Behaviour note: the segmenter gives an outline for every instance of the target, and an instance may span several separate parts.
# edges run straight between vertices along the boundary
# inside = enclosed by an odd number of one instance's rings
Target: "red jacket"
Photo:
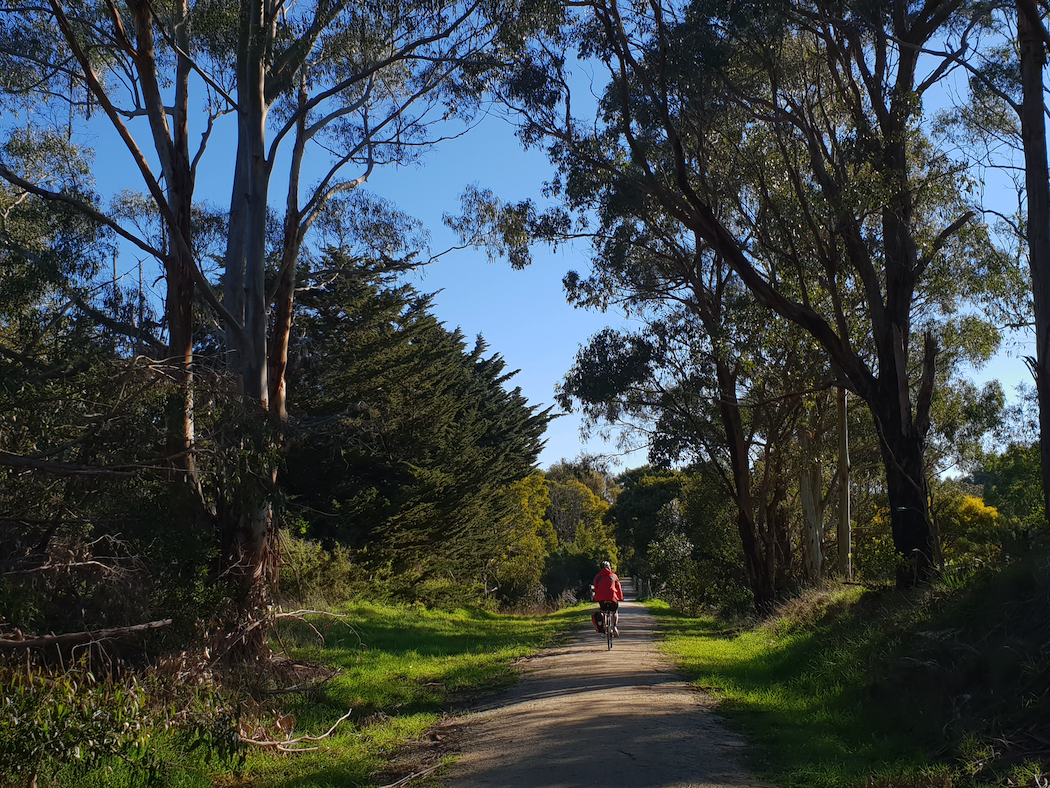
[[[622,588],[619,577],[615,573],[608,569],[603,568],[595,577],[593,582],[594,590],[594,601],[623,601],[624,599]]]

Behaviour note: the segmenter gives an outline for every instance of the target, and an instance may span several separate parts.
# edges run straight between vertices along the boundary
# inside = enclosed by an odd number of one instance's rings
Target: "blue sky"
[[[553,404],[554,388],[570,367],[579,348],[589,337],[606,326],[623,326],[623,316],[575,309],[566,302],[560,280],[568,270],[588,270],[588,245],[583,242],[556,250],[536,249],[532,267],[515,272],[506,261],[490,262],[483,251],[463,250],[445,255],[410,280],[420,291],[436,293],[434,312],[450,328],[460,328],[469,341],[480,334],[489,342],[489,352],[502,354],[511,369],[521,370],[511,384],[519,386],[530,402],[543,408]],[[497,116],[489,116],[464,135],[438,143],[417,165],[377,168],[365,188],[422,222],[431,237],[432,254],[457,244],[457,238],[441,223],[443,214],[458,212],[460,195],[469,184],[492,190],[503,200],[541,199],[541,188],[552,172],[543,151],[523,151],[510,124]],[[540,467],[585,453],[610,455],[621,469],[645,464],[644,449],[624,456],[616,446],[595,437],[585,443],[579,435],[580,419],[573,413],[554,419],[548,430]],[[139,188],[140,182],[129,158],[105,127],[92,124],[100,136],[82,140],[98,148],[100,189],[106,196],[123,187]],[[1022,355],[1032,350],[1024,344],[1006,346],[994,360],[972,376],[978,382],[998,377],[1009,395],[1020,381],[1031,382]],[[197,198],[228,204],[230,175],[224,161],[220,140],[212,145],[198,179]],[[271,199],[277,204],[285,190],[277,174],[271,188]],[[120,261],[125,271],[135,266],[135,255],[130,254]]]
[[[544,406],[552,405],[555,386],[569,369],[581,344],[603,327],[624,325],[623,315],[576,309],[567,303],[560,280],[568,270],[586,271],[589,266],[586,242],[553,250],[537,247],[531,267],[514,271],[506,261],[489,262],[485,252],[469,249],[450,253],[424,269],[412,281],[422,292],[438,292],[434,313],[451,328],[459,327],[468,338],[483,334],[492,351],[504,356],[510,369],[521,369],[510,385],[518,385],[530,402]],[[422,222],[432,236],[431,251],[437,253],[458,243],[456,237],[442,223],[443,214],[459,212],[459,197],[469,184],[494,191],[502,200],[541,199],[541,188],[551,171],[543,151],[523,151],[509,122],[491,115],[462,137],[442,142],[428,153],[420,165],[376,170],[366,188],[393,203]],[[572,459],[582,452],[615,455],[621,469],[645,463],[645,451],[622,457],[616,446],[596,438],[584,443],[579,434],[580,420],[576,414],[566,414],[551,422],[540,464],[545,468],[563,458]]]
[[[566,302],[560,280],[569,269],[584,271],[588,266],[586,243],[557,250],[537,249],[532,267],[515,272],[506,261],[490,262],[485,252],[469,249],[450,252],[408,279],[420,292],[436,293],[434,312],[450,329],[459,327],[470,343],[480,333],[489,344],[489,354],[498,353],[506,360],[509,370],[521,370],[509,385],[519,386],[529,402],[543,408],[554,405],[554,388],[572,364],[579,347],[606,325],[621,326],[623,316],[575,309]],[[530,197],[541,200],[541,189],[551,170],[543,151],[524,151],[508,121],[491,115],[462,136],[440,142],[415,165],[378,167],[364,187],[420,221],[431,236],[430,253],[438,253],[458,244],[458,238],[441,222],[444,213],[458,213],[460,196],[470,184],[493,190],[501,199],[516,201]],[[645,450],[625,456],[617,447],[598,438],[582,441],[579,416],[567,413],[551,421],[539,463],[541,467],[585,453],[614,455],[613,471],[645,464]],[[107,199],[120,188],[141,189],[141,181],[132,161],[103,118],[94,119],[80,141],[96,148],[96,186]],[[232,173],[225,163],[231,141],[217,128],[198,174],[196,199],[228,206]],[[123,248],[118,267],[129,276],[136,276],[138,251]],[[276,167],[269,198],[277,206],[286,189],[280,166]],[[148,139],[142,119],[132,124],[133,132],[144,146]],[[160,274],[158,265],[146,260],[146,287]],[[163,301],[163,283],[152,289],[155,300]],[[227,117],[219,125],[230,126],[233,122]],[[346,178],[359,174],[348,170]]]

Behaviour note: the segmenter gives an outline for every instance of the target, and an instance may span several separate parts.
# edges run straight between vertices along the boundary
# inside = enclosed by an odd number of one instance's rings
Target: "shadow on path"
[[[626,786],[630,788],[768,788],[745,772],[738,761],[745,743],[725,729],[704,705],[704,696],[695,692],[676,674],[654,644],[655,620],[641,604],[626,602],[620,606],[620,636],[607,652],[605,638],[590,630],[567,647],[549,650],[528,661],[523,681],[473,716],[460,758],[440,780],[450,788],[480,788],[491,785],[506,788],[576,788],[582,786]]]

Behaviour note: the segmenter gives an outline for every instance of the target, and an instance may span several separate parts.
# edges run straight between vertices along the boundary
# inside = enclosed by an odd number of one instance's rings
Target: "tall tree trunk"
[[[268,404],[267,363],[267,309],[265,279],[267,227],[267,210],[270,163],[267,158],[265,135],[266,112],[261,64],[254,71],[261,72],[253,75],[251,104],[244,121],[247,131],[250,154],[249,169],[249,213],[245,265],[245,322],[246,346],[242,351],[241,363],[245,397],[265,411]]]
[[[234,335],[237,341],[230,358],[231,369],[240,372],[240,388],[249,406],[266,410],[268,401],[266,339],[267,323],[267,303],[265,281],[269,181],[272,163],[269,159],[266,141],[266,121],[271,100],[266,91],[268,52],[273,40],[274,9],[268,0],[243,0],[240,4],[240,22],[237,61],[238,141],[231,219],[227,237],[226,290],[233,316],[242,322],[240,329],[227,327],[227,339]]]
[[[1044,516],[1050,518],[1050,172],[1048,172],[1043,74],[1045,63],[1044,43],[1046,31],[1039,19],[1030,17],[1036,14],[1034,3],[1027,7],[1023,0],[1017,0],[1017,21],[1022,90],[1021,131],[1025,160],[1027,207],[1027,237],[1034,306],[1036,357],[1028,360],[1036,382],[1039,404],[1040,448],[1043,484]]]
[[[271,414],[284,421],[288,419],[287,404],[287,382],[286,378],[288,358],[288,351],[294,303],[295,275],[295,264],[283,265],[275,300],[273,326],[268,361],[269,409]]]
[[[824,514],[823,497],[821,493],[821,478],[820,465],[814,457],[809,425],[803,424],[799,437],[802,466],[799,470],[799,491],[803,514],[803,569],[807,582],[815,585],[821,583],[823,571],[823,557],[822,544],[824,529]]]
[[[768,610],[776,599],[773,574],[766,559],[763,541],[759,536],[752,493],[750,459],[745,438],[739,404],[736,395],[736,377],[724,362],[716,361],[716,372],[719,388],[719,408],[729,448],[732,476],[732,494],[737,507],[737,526],[743,550],[746,569],[757,609]]]
[[[886,482],[894,544],[903,561],[897,576],[898,588],[908,588],[929,579],[934,569],[936,551],[930,522],[924,458],[925,438],[910,420],[910,412],[902,413],[895,386],[879,385],[881,395],[868,402],[879,429],[879,443],[886,475]]]
[[[852,543],[850,501],[850,469],[848,427],[847,392],[845,388],[839,387],[838,392],[837,405],[839,446],[838,489],[839,494],[837,531],[838,553],[838,573],[840,578],[851,580],[853,576],[852,563]]]
[[[196,484],[195,467],[192,450],[195,435],[193,408],[193,324],[194,272],[192,210],[194,184],[188,132],[189,76],[191,72],[188,35],[185,22],[188,11],[185,0],[174,4],[175,19],[174,32],[182,51],[177,57],[174,100],[171,108],[166,107],[156,69],[153,7],[140,0],[129,5],[135,24],[141,93],[164,180],[163,198],[156,196],[166,229],[167,247],[164,261],[167,289],[165,308],[169,334],[168,353],[178,394],[170,413],[168,450],[175,458],[174,464],[187,472],[191,482]]]
[[[185,261],[173,250],[165,262],[167,286],[166,309],[169,337],[168,350],[169,360],[174,369],[173,378],[178,391],[178,397],[170,413],[168,452],[176,466],[186,471],[194,478],[196,469],[191,450],[195,439],[193,386],[192,306],[194,291],[194,285]]]
[[[301,226],[302,214],[299,207],[299,183],[306,142],[306,114],[304,110],[308,97],[304,84],[301,80],[298,96],[300,112],[289,175],[284,226],[284,238],[278,287],[275,294],[274,318],[268,354],[269,411],[282,420],[287,420],[287,383],[286,379],[289,341],[292,321],[297,265],[305,229]]]
[[[226,370],[236,382],[237,392],[243,395],[242,364],[241,350],[243,341],[238,330],[244,325],[245,283],[245,264],[247,244],[250,184],[250,175],[247,164],[247,134],[242,124],[239,124],[238,140],[224,263],[223,289],[225,306],[239,326],[225,326]]]

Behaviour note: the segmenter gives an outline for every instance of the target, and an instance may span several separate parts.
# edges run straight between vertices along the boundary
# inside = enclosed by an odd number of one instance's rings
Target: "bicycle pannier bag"
[[[599,610],[592,613],[592,621],[596,632],[600,633],[604,633],[604,628],[603,623],[602,612]]]

